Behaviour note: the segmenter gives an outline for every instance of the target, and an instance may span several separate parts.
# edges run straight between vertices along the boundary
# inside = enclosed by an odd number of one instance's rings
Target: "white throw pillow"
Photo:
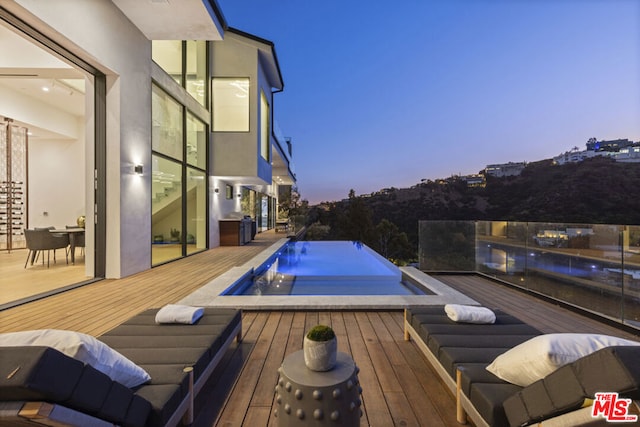
[[[46,329],[0,334],[0,346],[10,347],[19,346],[45,346],[54,348],[63,353],[93,367],[107,375],[113,380],[131,388],[142,384],[150,380],[149,374],[140,367],[119,353],[100,341],[89,335],[72,331]]]
[[[606,335],[593,334],[560,333],[541,335],[533,338],[517,346],[498,356],[486,369],[503,380],[523,387],[527,386],[538,380],[543,378],[560,367],[605,347],[628,345],[640,345],[640,342],[633,341]]]

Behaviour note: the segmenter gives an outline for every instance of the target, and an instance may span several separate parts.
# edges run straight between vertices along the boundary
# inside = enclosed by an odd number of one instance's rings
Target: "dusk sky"
[[[475,173],[492,163],[535,161],[556,156],[576,146],[583,150],[588,138],[640,140],[640,0],[400,0],[393,2],[354,0],[217,0],[230,26],[274,42],[285,85],[284,92],[274,95],[274,115],[285,135],[292,138],[299,191],[311,204],[346,198],[350,189],[362,195],[388,187],[408,187],[428,179]]]

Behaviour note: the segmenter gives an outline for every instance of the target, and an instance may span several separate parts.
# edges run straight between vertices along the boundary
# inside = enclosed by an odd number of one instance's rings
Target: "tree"
[[[343,216],[340,221],[340,235],[341,239],[359,241],[367,244],[371,241],[373,226],[371,211],[361,198],[355,195],[355,192],[352,188],[349,193],[349,199]]]
[[[379,253],[387,259],[398,261],[399,260],[405,260],[413,257],[414,255],[412,248],[408,240],[406,233],[400,231],[398,227],[393,223],[386,219],[383,219],[375,228],[375,239],[372,246]]]

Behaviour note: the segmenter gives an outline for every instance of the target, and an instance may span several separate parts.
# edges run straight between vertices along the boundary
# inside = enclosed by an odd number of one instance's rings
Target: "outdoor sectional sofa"
[[[31,421],[44,420],[59,422],[59,425],[84,426],[120,425],[134,427],[176,426],[184,417],[188,423],[193,418],[193,401],[235,338],[241,339],[242,323],[241,310],[205,308],[203,316],[194,324],[157,324],[154,319],[158,309],[150,309],[135,316],[97,339],[127,358],[148,373],[152,379],[137,387],[129,388],[111,379],[100,371],[53,348],[40,346],[18,347],[0,347],[1,374],[0,381],[0,424],[29,425]]]
[[[506,313],[494,309],[496,319],[494,324],[474,324],[453,322],[446,314],[443,306],[434,306],[405,309],[405,340],[414,340],[456,399],[457,418],[460,423],[465,423],[468,416],[476,426],[524,426],[546,420],[543,425],[585,425],[593,420],[590,408],[582,408],[585,401],[599,391],[618,392],[625,397],[636,400],[640,397],[640,346],[625,346],[607,347],[583,357],[558,369],[545,377],[524,387],[502,380],[486,369],[498,356],[523,343],[543,338],[543,334],[535,328]]]

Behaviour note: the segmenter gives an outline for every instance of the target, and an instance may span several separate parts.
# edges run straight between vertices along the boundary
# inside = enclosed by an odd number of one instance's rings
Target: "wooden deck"
[[[24,305],[0,311],[0,332],[48,328],[73,330],[97,336],[111,329],[138,312],[178,301],[230,269],[243,264],[286,235],[271,231],[258,234],[255,240],[245,246],[231,247],[219,247],[118,280],[112,279],[104,280]]]
[[[272,426],[276,422],[272,412],[275,386],[278,378],[277,370],[285,356],[301,349],[304,331],[317,323],[330,324],[337,333],[339,351],[351,354],[360,370],[359,377],[362,388],[363,414],[361,426],[457,426],[454,401],[413,342],[404,342],[402,330],[403,314],[399,312],[351,312],[341,311],[297,312],[245,312],[243,317],[245,336],[243,342],[230,353],[219,368],[221,374],[204,389],[196,403],[199,414],[194,426]]]
[[[243,315],[243,341],[232,345],[196,401],[196,419],[193,426],[270,426],[274,424],[272,409],[278,368],[286,355],[301,349],[304,332],[317,323],[329,324],[337,331],[339,350],[351,354],[359,367],[363,406],[362,426],[456,426],[454,400],[414,343],[404,341],[402,330],[403,314],[399,311],[245,311]],[[0,312],[0,332],[42,328],[73,329],[98,336],[139,311],[177,301],[233,266],[242,264],[283,236],[273,233],[262,233],[256,241],[247,246],[218,248],[120,280],[107,280],[42,300]],[[546,332],[596,332],[638,339],[638,337],[494,283],[478,276],[439,276],[442,281],[472,297],[484,305],[509,312]]]
[[[633,333],[627,332],[590,317],[578,314],[566,308],[542,300],[534,296],[500,284],[476,275],[438,275],[437,279],[488,307],[500,309],[519,318],[523,321],[532,325],[545,333],[583,332],[613,335],[636,340],[640,340],[640,331]]]

